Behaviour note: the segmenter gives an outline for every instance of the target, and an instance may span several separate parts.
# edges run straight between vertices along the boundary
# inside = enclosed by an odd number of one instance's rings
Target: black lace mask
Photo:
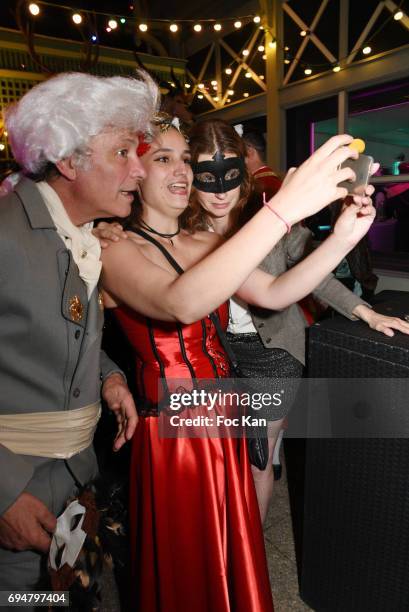
[[[194,176],[193,185],[200,191],[211,193],[225,193],[241,185],[244,178],[244,171],[245,167],[243,158],[239,157],[233,157],[225,158],[224,154],[217,150],[215,154],[210,161],[204,161],[192,164],[192,168]]]

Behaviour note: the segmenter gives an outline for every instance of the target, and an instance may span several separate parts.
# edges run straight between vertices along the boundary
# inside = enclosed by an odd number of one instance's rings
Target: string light
[[[246,16],[242,22],[240,18],[233,22],[227,19],[222,19],[219,23],[214,19],[204,19],[200,22],[193,22],[190,20],[180,20],[189,22],[194,31],[198,33],[210,27],[216,32],[223,31],[223,25],[228,21],[236,29],[240,29],[244,24],[248,24],[252,17]],[[327,70],[332,70],[335,74],[342,70],[341,65],[334,63],[320,64],[313,64],[311,67],[305,64],[301,65],[305,75],[309,76],[315,71],[322,69]],[[118,28],[118,24],[124,24],[131,19],[134,24],[136,19],[117,15],[111,18],[107,14],[95,12],[98,15],[108,17],[107,26],[105,29],[108,33]],[[270,30],[266,30],[269,35],[270,40],[266,45],[260,44],[257,48],[262,55],[263,61],[267,59],[266,50],[277,48],[277,42]],[[75,12],[71,11],[71,18],[74,24],[78,25],[82,24],[90,12],[86,9],[80,9],[82,12]],[[42,13],[42,3],[31,2],[27,2],[26,6],[30,14],[35,17]],[[160,22],[173,33],[179,32],[182,26],[165,19],[160,19],[156,20],[152,20],[153,23]],[[391,16],[396,21],[406,18],[405,13],[400,8],[395,6],[395,10]],[[284,64],[289,65],[293,59],[288,53],[289,47],[284,45]],[[369,44],[365,44],[361,49],[362,55],[367,56],[373,52],[372,48]],[[88,33],[88,39],[94,43],[98,43],[98,33],[94,30],[95,34]],[[141,32],[147,32],[149,27],[147,22],[138,24],[138,27]],[[307,28],[299,31],[301,37],[311,36],[311,31]],[[212,86],[216,91],[212,92],[221,100],[220,91],[218,94],[218,87],[217,82]],[[261,17],[255,14],[252,19],[255,24],[261,24]],[[230,66],[224,69],[225,74],[229,76],[233,74],[234,66],[233,71]],[[241,53],[244,58],[250,55],[249,49],[243,49]],[[245,73],[245,77],[249,79],[253,77],[253,73],[249,70]],[[195,86],[202,90],[207,89],[209,88],[202,83]],[[234,90],[227,90],[227,97],[234,94]],[[261,74],[257,77],[263,81],[266,77]],[[188,89],[192,86],[186,82],[185,87]],[[265,30],[264,25],[259,25],[260,29]],[[244,98],[251,94],[245,92]],[[255,72],[253,78],[257,78]],[[52,4],[50,2],[50,6],[57,6]],[[69,7],[61,7],[66,9]]]
[[[219,101],[219,97],[218,96],[214,96],[216,97],[213,97],[213,100],[217,102]]]
[[[229,103],[231,103],[231,99],[229,98],[227,98],[226,102]]]
[[[233,96],[235,92],[233,91],[235,90],[229,89],[227,93],[229,94],[227,95]]]
[[[0,143],[0,151],[4,151],[5,149],[5,145],[2,143]]]
[[[244,92],[243,96],[246,98],[249,97],[249,93],[248,92]]]
[[[217,80],[212,80],[211,83],[212,86],[217,86]]]
[[[198,96],[198,99],[203,99],[204,98],[203,94],[198,94],[197,98]]]
[[[29,7],[28,8],[30,13],[34,16],[35,16],[39,15],[40,11],[40,10],[39,6],[35,3],[30,3]]]

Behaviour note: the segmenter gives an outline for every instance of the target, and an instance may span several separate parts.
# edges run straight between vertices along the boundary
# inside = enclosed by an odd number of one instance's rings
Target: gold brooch
[[[71,298],[70,297],[69,306],[69,310],[71,318],[74,322],[78,322],[82,320],[83,316],[84,307],[79,298],[77,295],[76,295]]]
[[[103,295],[101,291],[99,291],[98,294],[98,302],[100,310],[104,311],[104,306]]]

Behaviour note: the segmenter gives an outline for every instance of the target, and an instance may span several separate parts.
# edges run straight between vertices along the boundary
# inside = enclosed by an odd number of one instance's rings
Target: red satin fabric
[[[141,416],[132,445],[130,518],[135,610],[141,612],[273,612],[273,606],[266,562],[261,524],[245,441],[234,439],[163,439],[158,436],[158,418]],[[205,320],[205,331],[200,322],[179,327],[184,339],[181,343],[176,325],[154,321],[149,334],[146,319],[126,308],[117,308],[117,317],[136,351],[136,380],[151,400],[157,400],[157,381],[160,374],[158,357],[164,367],[167,378],[190,377],[189,361],[197,378],[215,378],[212,360],[220,377],[229,374],[227,361],[210,319]],[[218,309],[223,326],[227,325],[228,310],[226,305]],[[152,350],[153,335],[156,354]]]

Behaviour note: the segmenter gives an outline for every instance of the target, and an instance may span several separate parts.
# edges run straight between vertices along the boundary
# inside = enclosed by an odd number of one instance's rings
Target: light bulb
[[[82,23],[82,16],[78,13],[76,13],[72,15],[72,19],[74,23],[78,25]]]
[[[40,10],[39,6],[35,3],[30,3],[29,7],[28,8],[30,13],[34,16],[35,16],[39,15],[40,11]]]

